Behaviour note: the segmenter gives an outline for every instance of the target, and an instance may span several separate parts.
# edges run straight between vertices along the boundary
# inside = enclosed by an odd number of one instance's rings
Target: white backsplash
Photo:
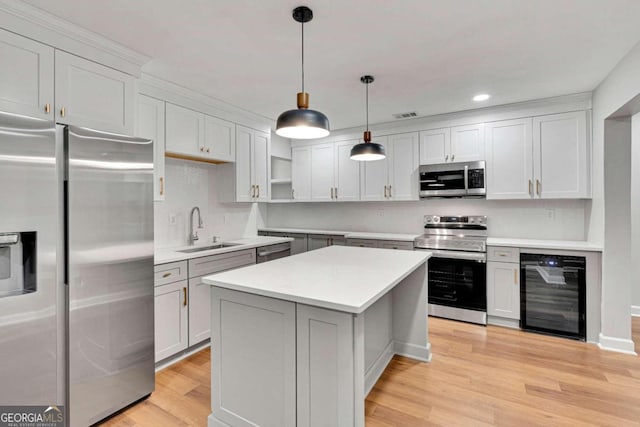
[[[165,163],[166,193],[164,201],[154,203],[155,233],[155,248],[161,248],[183,246],[188,244],[189,225],[189,215],[193,206],[199,206],[204,224],[204,228],[198,230],[199,244],[208,243],[212,241],[213,236],[218,236],[223,240],[257,235],[257,224],[263,224],[261,211],[265,209],[254,203],[223,203],[218,200],[215,184],[219,174],[219,167],[215,165],[167,158]],[[175,225],[170,222],[171,217],[175,217]]]
[[[489,236],[500,237],[565,240],[585,240],[585,200],[534,200],[512,201],[472,199],[431,199],[422,201],[406,202],[362,202],[271,204],[267,206],[266,225],[271,227],[331,229],[350,231],[412,233],[422,233],[423,217],[427,214],[454,215],[488,215]]]

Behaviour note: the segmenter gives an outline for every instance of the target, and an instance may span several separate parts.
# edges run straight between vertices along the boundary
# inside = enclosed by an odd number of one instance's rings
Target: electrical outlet
[[[224,223],[228,223],[230,220],[230,215],[227,213],[226,212],[223,216],[223,221]]]
[[[169,214],[169,225],[176,225],[177,223],[176,214]]]
[[[554,218],[555,220],[555,209],[546,209],[545,211],[547,219],[553,220]]]
[[[383,218],[385,214],[384,210],[382,209],[380,209],[377,211],[378,217]]]

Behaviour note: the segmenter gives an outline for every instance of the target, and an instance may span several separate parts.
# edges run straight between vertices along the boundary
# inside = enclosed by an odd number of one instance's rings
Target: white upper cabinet
[[[352,146],[359,141],[355,140],[298,147],[292,147],[292,179],[293,199],[299,201],[351,201],[360,199],[360,162],[349,159]]]
[[[294,200],[301,201],[307,201],[311,199],[311,146],[305,146],[303,147],[293,147],[291,151],[292,161],[292,195]]]
[[[386,158],[378,161],[362,162],[362,200],[418,200],[418,187],[419,143],[418,132],[404,133],[380,138],[373,138],[373,142],[381,143],[385,148]]]
[[[314,145],[311,148],[311,200],[316,201],[330,201],[334,199],[334,143]]]
[[[136,136],[153,140],[154,162],[154,201],[161,201],[165,199],[165,159],[164,155],[165,151],[165,105],[164,101],[143,95],[139,95],[137,99],[137,109]]]
[[[464,162],[484,160],[484,124],[475,124],[473,125],[459,126],[451,128],[451,143],[450,162]]]
[[[202,145],[207,156],[220,161],[235,162],[235,124],[205,114],[204,119],[204,141]]]
[[[389,158],[392,150],[388,143],[388,137],[373,137],[371,142],[382,144],[385,148],[386,158],[381,160],[361,162],[361,200],[388,200],[388,168]]]
[[[388,137],[388,144],[390,152],[388,155],[389,160],[388,182],[389,187],[388,194],[390,199],[397,200],[418,200],[418,181],[419,151],[418,134],[414,132],[404,134],[392,135]]]
[[[486,171],[487,199],[528,199],[532,197],[533,146],[532,131],[532,118],[527,118],[490,123],[486,124]]]
[[[236,128],[234,123],[229,122],[186,108],[169,103],[166,103],[166,151],[173,154],[195,160],[215,162],[235,162],[235,152],[236,148],[235,137]]]
[[[253,180],[256,187],[256,194],[255,201],[264,202],[269,201],[269,169],[270,159],[269,146],[270,136],[269,134],[257,131],[253,131],[252,160],[253,164],[252,166]]]
[[[56,122],[91,128],[104,131],[130,135],[134,133],[134,103],[135,97],[133,76],[121,72],[61,51],[55,51],[55,60]]]
[[[590,146],[589,135],[587,131],[587,111],[574,112],[535,117],[533,121],[534,172],[536,196],[542,198],[590,198]]]
[[[172,153],[181,154],[189,156],[197,156],[202,147],[201,142],[203,140],[204,130],[203,114],[186,108],[169,103],[166,103],[166,151]]]
[[[475,124],[448,128],[434,129],[420,132],[420,164],[437,164],[453,162],[464,162],[484,160],[484,124]]]
[[[449,161],[451,146],[450,128],[442,128],[440,129],[434,129],[420,132],[420,144],[419,148],[420,152],[420,164],[424,165],[431,164],[440,164]]]
[[[8,112],[45,119],[54,120],[54,49],[50,47],[6,31],[0,30],[0,88],[0,111]]]
[[[257,201],[261,202],[269,200],[269,163],[270,159],[269,148],[269,144],[270,138],[269,134],[241,126],[236,126],[236,151],[235,174],[235,200],[239,202],[253,202]]]
[[[360,162],[350,159],[351,148],[359,141],[354,141],[349,141],[339,142],[335,144],[334,159],[334,174],[335,200],[342,201],[352,201],[360,199]]]
[[[487,199],[519,199],[586,198],[590,197],[590,146],[587,122],[588,111],[573,112],[491,123],[486,124],[486,135],[487,147],[486,151]]]

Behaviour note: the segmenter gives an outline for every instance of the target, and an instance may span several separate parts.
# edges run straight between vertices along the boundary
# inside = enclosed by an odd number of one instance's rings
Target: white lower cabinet
[[[520,275],[519,252],[517,248],[488,247],[487,276],[487,314],[489,317],[489,323],[506,324],[500,319],[508,319],[506,326],[519,326],[516,322],[520,320]]]
[[[215,273],[254,264],[256,260],[256,249],[247,249],[211,256],[199,257],[184,261],[155,265],[155,340],[156,344],[155,357],[156,362],[166,359],[184,350],[206,341],[211,335],[211,329],[210,286],[202,282],[203,277]]]
[[[213,413],[209,418],[209,426],[267,426],[296,427],[296,303],[219,288],[212,288],[212,341],[220,343],[224,339],[224,345],[217,346],[221,351],[212,351],[212,397],[211,404]]]
[[[188,281],[181,281],[155,287],[154,291],[155,321],[155,361],[157,362],[188,348]]]
[[[210,338],[210,285],[204,284],[201,277],[193,278],[188,280],[189,296],[189,345],[191,346]]]
[[[355,425],[354,391],[353,316],[352,314],[296,304],[297,338],[297,427],[323,426],[350,427]]]

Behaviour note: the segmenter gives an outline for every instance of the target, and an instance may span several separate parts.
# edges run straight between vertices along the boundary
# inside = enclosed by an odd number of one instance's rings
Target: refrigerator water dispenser
[[[15,232],[13,233],[0,233],[0,297],[6,297],[31,293],[36,291],[36,232]]]

